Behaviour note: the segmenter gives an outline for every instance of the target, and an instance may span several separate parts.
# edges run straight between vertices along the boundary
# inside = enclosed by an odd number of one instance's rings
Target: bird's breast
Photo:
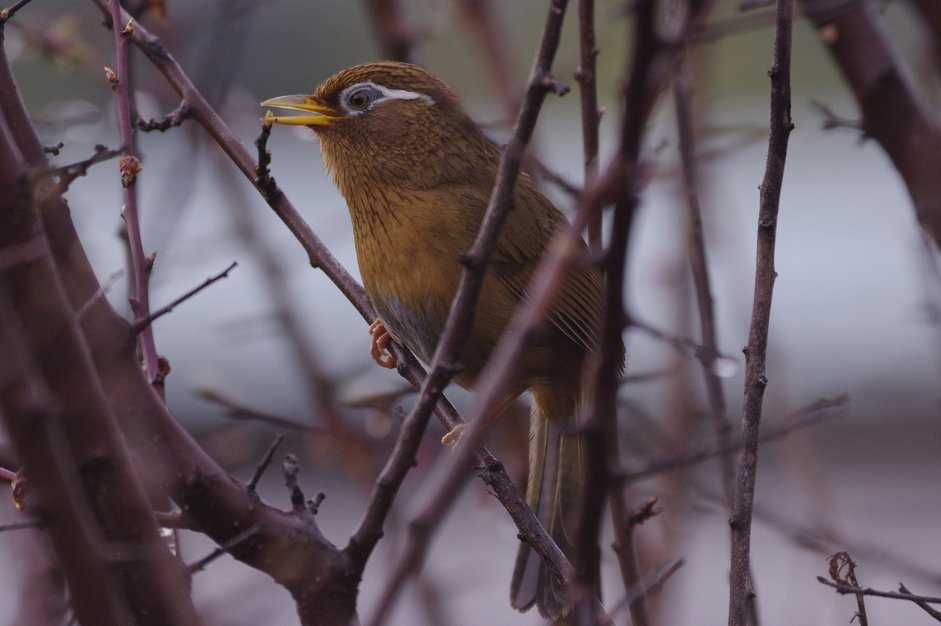
[[[446,319],[451,301],[456,290],[460,275],[460,267],[457,261],[458,255],[462,250],[459,243],[427,221],[415,220],[403,210],[396,216],[372,216],[372,221],[354,220],[357,256],[365,288],[379,316],[395,338],[407,346],[426,362],[430,362]]]

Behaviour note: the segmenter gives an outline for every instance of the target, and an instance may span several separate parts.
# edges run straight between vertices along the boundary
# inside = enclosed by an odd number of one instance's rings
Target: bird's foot
[[[445,446],[454,446],[460,441],[466,424],[459,424],[441,437],[441,444]]]
[[[369,327],[369,332],[371,336],[370,349],[371,358],[380,366],[389,369],[394,369],[397,365],[397,360],[395,356],[389,349],[392,338],[390,334],[380,319],[376,319]]]

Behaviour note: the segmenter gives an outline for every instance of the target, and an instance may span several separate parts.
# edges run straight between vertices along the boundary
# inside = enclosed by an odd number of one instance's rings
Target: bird
[[[487,207],[501,157],[501,148],[482,132],[444,81],[417,65],[382,60],[344,69],[323,81],[309,94],[282,96],[264,101],[267,123],[310,127],[319,140],[323,162],[349,207],[358,265],[367,294],[378,315],[370,327],[372,357],[383,367],[396,366],[387,349],[394,340],[429,364],[445,324],[462,273],[461,257],[471,247]],[[527,503],[562,550],[574,561],[574,534],[585,481],[584,442],[576,427],[576,413],[588,400],[584,376],[598,348],[604,279],[596,264],[584,263],[568,274],[547,313],[547,323],[528,339],[503,406],[527,392],[532,395]],[[461,354],[455,382],[471,391],[516,309],[526,300],[531,279],[554,234],[567,220],[526,173],[521,171],[512,196],[512,207],[489,259],[471,331]],[[520,543],[511,584],[511,605],[524,612],[535,605],[546,619],[565,619],[572,605],[564,587],[527,543]],[[273,115],[269,109],[292,111],[285,115]],[[587,246],[580,241],[581,251],[589,258]]]

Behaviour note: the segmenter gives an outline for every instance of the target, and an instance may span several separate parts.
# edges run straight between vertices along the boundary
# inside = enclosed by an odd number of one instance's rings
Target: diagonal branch
[[[136,320],[132,326],[132,333],[136,334],[140,334],[146,330],[154,321],[171,312],[180,304],[193,297],[216,282],[228,277],[228,275],[239,263],[233,262],[222,271],[215,275],[211,276],[195,287],[191,289],[164,306],[151,313],[147,317]]]

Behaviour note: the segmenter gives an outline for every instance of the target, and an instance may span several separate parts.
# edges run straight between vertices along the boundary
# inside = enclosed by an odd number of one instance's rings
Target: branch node
[[[544,73],[539,81],[543,88],[559,97],[566,95],[570,91],[570,87],[559,81],[549,73]]]
[[[129,155],[123,155],[119,161],[119,170],[121,177],[122,186],[126,188],[134,184],[138,175],[143,169],[140,161],[137,157]]]

